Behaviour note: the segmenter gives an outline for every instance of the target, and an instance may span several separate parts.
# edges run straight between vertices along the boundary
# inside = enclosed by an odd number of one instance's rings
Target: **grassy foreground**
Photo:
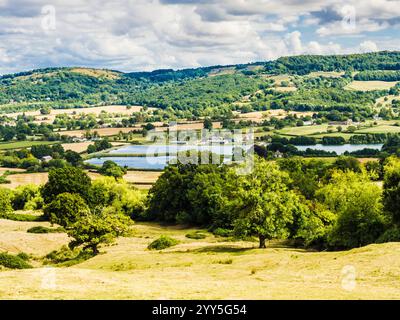
[[[257,243],[240,241],[230,242],[207,233],[207,238],[199,240],[187,239],[185,235],[194,230],[175,227],[164,227],[154,224],[135,224],[133,237],[119,239],[117,244],[102,249],[100,255],[72,267],[54,268],[43,266],[40,261],[33,261],[34,269],[18,270],[0,270],[0,299],[400,299],[400,243],[379,244],[341,252],[314,252],[284,246],[282,243],[272,243],[264,250],[256,249]],[[33,226],[49,226],[47,222],[19,222],[0,219],[0,252],[7,251],[11,253],[25,252],[34,256],[40,257],[68,242],[67,236],[61,233],[45,234],[32,234],[25,231]],[[149,251],[146,246],[161,235],[168,235],[180,241],[178,245],[162,251]],[[354,283],[349,270],[355,273]]]

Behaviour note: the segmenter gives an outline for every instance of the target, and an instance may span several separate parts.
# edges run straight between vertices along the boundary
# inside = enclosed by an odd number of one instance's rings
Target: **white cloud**
[[[188,0],[55,0],[51,1],[56,13],[56,30],[45,30],[41,28],[43,16],[41,8],[49,4],[49,0],[0,0],[0,63],[0,73],[50,66],[78,65],[118,69],[124,71],[190,67],[205,65],[240,63],[276,58],[283,55],[309,53],[324,54],[376,49],[365,37],[366,32],[384,31],[395,25],[400,13],[399,1],[381,0],[310,0],[305,3],[298,0],[225,0],[221,1],[205,0],[198,1]],[[355,29],[343,31],[339,11],[346,6],[354,6],[357,17]],[[335,35],[359,35],[364,36],[362,45],[347,48]],[[374,39],[377,48],[384,49],[394,45],[397,39],[380,43]]]
[[[360,43],[359,47],[359,51],[362,52],[374,52],[379,50],[377,44],[375,42],[367,40],[361,43]]]

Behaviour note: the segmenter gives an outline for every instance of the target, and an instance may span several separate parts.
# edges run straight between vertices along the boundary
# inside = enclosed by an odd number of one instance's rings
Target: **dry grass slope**
[[[189,240],[184,235],[193,230],[170,227],[162,227],[152,224],[136,224],[134,228],[134,236],[120,239],[116,245],[104,248],[101,254],[85,262],[73,267],[51,269],[42,267],[18,271],[0,271],[0,299],[144,299],[322,299],[400,299],[400,243],[390,243],[370,246],[343,252],[313,252],[286,247],[279,243],[272,244],[265,250],[256,249],[256,242],[226,242],[209,234],[205,240]],[[53,235],[28,235],[22,231],[35,223],[10,222],[6,225],[0,220],[0,230],[8,234],[7,241],[29,239],[30,246],[40,245],[42,252],[53,249],[54,242],[44,243],[42,239]],[[162,234],[169,235],[180,241],[177,246],[161,251],[148,251],[147,245]],[[350,291],[345,290],[342,285],[346,279],[341,271],[347,266],[355,267],[356,274],[356,287]],[[67,239],[58,239],[57,245],[61,245]],[[26,245],[21,245],[20,250],[27,250]],[[14,253],[19,249],[17,244]]]

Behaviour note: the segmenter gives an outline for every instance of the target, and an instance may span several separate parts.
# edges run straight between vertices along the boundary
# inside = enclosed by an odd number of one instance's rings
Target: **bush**
[[[12,197],[12,193],[10,190],[2,188],[0,188],[0,216],[7,214],[12,212],[12,207],[11,203]]]
[[[103,207],[112,206],[116,208],[116,210],[134,219],[142,218],[145,207],[145,195],[139,190],[131,186],[124,181],[123,180],[117,181],[113,178],[109,177],[105,177],[94,180],[89,191],[89,206],[93,209],[97,207]]]
[[[206,235],[205,234],[200,232],[201,231],[195,231],[197,232],[192,232],[185,235],[187,238],[199,240],[197,239],[205,239],[206,237]]]
[[[14,192],[14,196],[12,202],[12,206],[14,210],[37,210],[42,208],[43,204],[43,200],[40,193],[40,188],[35,185],[23,185],[25,186],[20,186],[16,188]]]
[[[80,216],[86,215],[90,213],[89,209],[84,200],[77,194],[66,193],[62,193],[57,196],[52,202],[45,206],[44,210],[44,214],[49,218],[52,223],[56,223],[64,227],[69,227],[78,220]]]
[[[14,269],[25,269],[32,268],[32,266],[28,263],[24,259],[17,255],[17,256],[12,255],[7,253],[0,253],[0,265],[1,265],[7,268]]]
[[[213,229],[212,233],[217,236],[224,237],[229,237],[233,236],[233,230],[222,228],[218,228],[214,230]]]
[[[148,249],[153,250],[162,250],[172,246],[174,246],[180,242],[175,239],[171,238],[167,236],[162,235],[157,239],[153,241],[153,242],[149,244]]]
[[[57,264],[61,266],[71,266],[82,262],[94,256],[93,253],[88,251],[77,248],[71,249],[64,245],[59,250],[55,250],[51,252],[45,256],[46,261],[44,262],[47,264],[52,263]]]
[[[19,253],[18,252],[17,257],[18,257],[25,261],[29,261],[30,258],[29,255],[23,252]]]
[[[95,254],[99,254],[98,246],[103,243],[108,244],[113,243],[116,237],[126,235],[129,231],[128,227],[132,222],[130,218],[115,211],[113,207],[104,208],[99,214],[91,214],[80,217],[71,227],[67,232],[70,237],[74,239],[69,244],[70,248],[72,248],[83,245],[83,249],[90,249]]]
[[[394,227],[387,230],[378,238],[376,242],[378,243],[393,242],[399,242],[400,240],[400,228],[396,227]]]
[[[29,233],[41,234],[48,233],[60,233],[65,232],[64,228],[60,227],[61,228],[49,228],[41,226],[34,226],[36,227],[32,227],[26,231]]]
[[[39,215],[41,216],[28,214],[11,213],[7,213],[5,214],[0,214],[0,218],[16,221],[23,221],[30,222],[41,221],[45,221],[46,219],[44,215]]]

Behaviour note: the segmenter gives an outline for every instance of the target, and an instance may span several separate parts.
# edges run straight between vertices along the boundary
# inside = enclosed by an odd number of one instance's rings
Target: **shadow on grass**
[[[189,249],[181,251],[181,252],[202,253],[229,253],[242,254],[250,251],[256,249],[256,247],[241,247],[225,245],[218,245],[214,246],[205,246],[205,247]]]

